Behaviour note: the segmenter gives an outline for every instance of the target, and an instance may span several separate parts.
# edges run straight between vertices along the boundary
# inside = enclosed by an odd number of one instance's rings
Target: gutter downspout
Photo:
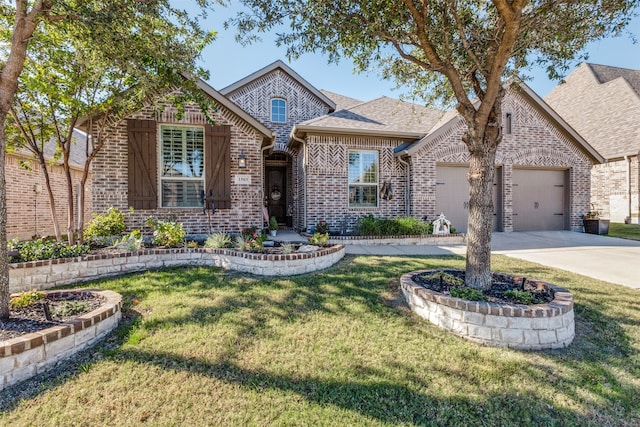
[[[406,173],[405,192],[405,212],[406,216],[411,216],[410,190],[411,181],[410,180],[410,164],[399,156],[396,156],[397,160],[403,165],[405,166]],[[402,154],[409,156],[408,152],[405,150]]]
[[[290,138],[300,143],[302,147],[303,163],[302,161],[303,184],[303,230],[306,231],[307,227],[307,156],[307,152],[308,148],[305,140],[296,136],[295,133],[295,127],[291,130]]]
[[[264,178],[265,162],[264,155],[265,151],[271,149],[275,146],[277,134],[273,133],[272,139],[272,143],[269,145],[261,148],[261,155],[260,160],[261,158],[260,177],[260,204],[259,202],[260,207],[259,218],[258,224],[262,224],[264,226],[264,220],[263,216],[264,208]],[[262,229],[264,227],[259,227]]]

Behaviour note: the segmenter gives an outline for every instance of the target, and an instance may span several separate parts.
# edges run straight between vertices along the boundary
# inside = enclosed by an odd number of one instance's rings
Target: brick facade
[[[151,215],[162,219],[170,218],[182,223],[188,235],[207,235],[215,231],[236,232],[245,227],[254,226],[262,226],[262,197],[261,188],[263,159],[261,149],[262,135],[238,116],[220,105],[216,105],[216,110],[211,113],[218,125],[231,125],[231,209],[219,209],[210,217],[204,213],[202,208],[159,208],[155,210],[138,210],[126,215],[127,226],[131,229],[145,229],[143,221]],[[93,208],[95,212],[102,212],[113,206],[124,212],[128,211],[128,181],[127,147],[128,141],[126,121],[120,121],[110,132],[110,137],[104,148],[94,161],[93,176]],[[161,112],[147,107],[130,118],[155,120],[158,126],[165,124],[202,125],[206,123],[205,116],[196,105],[187,106],[184,116],[179,118],[176,108],[167,105]],[[247,167],[243,169],[238,168],[238,159],[241,153],[245,154]],[[238,183],[237,176],[250,177],[250,184]],[[160,132],[158,132],[158,151],[160,148]],[[157,176],[158,188],[160,188],[160,176]]]
[[[626,222],[636,224],[640,223],[640,156],[636,155],[623,159],[596,165],[592,169],[591,192],[591,210],[599,212],[602,217],[608,218],[613,222]]]
[[[44,178],[39,162],[28,155],[19,153],[6,154],[6,166],[5,170],[7,189],[7,235],[9,239],[16,238],[24,240],[30,239],[34,236],[53,236],[54,232],[49,199],[46,189]],[[57,165],[48,167],[56,204],[56,214],[62,235],[65,236],[67,225],[67,212],[68,200],[66,178],[62,167]],[[72,167],[71,172],[74,189],[74,210],[77,221],[77,191],[83,172],[78,168]],[[90,177],[86,186],[85,223],[89,221],[92,210],[91,201],[92,187]],[[21,161],[27,163],[31,170],[27,170],[20,165]],[[36,185],[41,189],[38,195],[35,191]]]

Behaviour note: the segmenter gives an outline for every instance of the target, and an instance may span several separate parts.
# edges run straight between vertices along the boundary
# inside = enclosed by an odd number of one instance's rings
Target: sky
[[[382,80],[376,73],[362,74],[354,74],[352,62],[345,58],[338,64],[329,64],[327,58],[319,54],[305,54],[292,63],[286,59],[286,47],[277,47],[269,34],[261,35],[262,41],[245,47],[235,41],[235,29],[224,30],[223,23],[236,12],[237,8],[232,6],[209,14],[205,26],[218,32],[216,39],[203,53],[203,66],[210,71],[209,84],[219,90],[270,64],[279,59],[283,61],[317,89],[330,91],[364,101],[383,96],[399,98],[403,90],[394,90],[395,86],[393,82]],[[628,35],[594,42],[588,45],[587,51],[589,55],[588,62],[625,68],[640,69],[640,42],[634,44]],[[530,79],[526,83],[542,97],[557,85],[558,81],[549,81],[543,69],[533,69],[525,72]],[[640,39],[640,17],[636,17],[627,29]]]

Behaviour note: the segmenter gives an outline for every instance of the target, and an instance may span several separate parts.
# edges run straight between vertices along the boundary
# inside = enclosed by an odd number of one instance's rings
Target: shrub
[[[322,220],[319,220],[317,224],[315,226],[315,232],[317,233],[324,234],[329,232],[330,225],[329,223]]]
[[[10,303],[10,308],[15,309],[19,309],[31,306],[39,301],[44,298],[44,293],[42,292],[31,290],[33,291],[25,292],[15,297],[11,298]]]
[[[133,252],[142,249],[143,245],[143,241],[142,236],[140,230],[133,230],[129,235],[125,236],[118,242],[114,246],[115,249],[118,249]]]
[[[167,247],[177,247],[183,245],[186,234],[182,224],[175,221],[171,221],[157,220],[156,218],[150,217],[144,223],[154,231],[153,236],[153,240],[156,245]]]
[[[81,301],[65,301],[60,305],[54,308],[53,314],[58,317],[62,317],[73,316],[79,314],[84,313],[88,311],[88,303]]]
[[[284,243],[281,245],[281,249],[283,254],[291,254],[293,251],[293,245],[289,243]]]
[[[470,301],[485,301],[486,299],[483,294],[482,291],[465,287],[454,287],[450,289],[450,294],[454,297],[464,299]]]
[[[413,217],[401,217],[393,219],[377,218],[370,214],[358,220],[359,234],[365,236],[391,236],[414,235],[426,235],[432,232],[432,223],[422,221]]]
[[[23,261],[31,261],[62,258],[69,258],[84,255],[89,251],[88,245],[79,245],[71,246],[65,243],[42,239],[29,241],[13,241],[11,247],[20,253],[20,259]]]
[[[210,235],[206,240],[203,247],[210,248],[225,248],[230,247],[232,242],[231,237],[227,234],[223,232],[218,232]]]
[[[515,289],[511,289],[504,292],[504,296],[510,298],[519,303],[528,305],[536,303],[536,299],[532,293],[525,291]]]
[[[186,247],[189,248],[198,248],[199,246],[199,245],[197,241],[190,241],[186,242]]]
[[[266,238],[263,234],[257,232],[248,238],[242,235],[236,237],[234,247],[238,250],[243,251],[258,252],[262,252],[264,249],[263,243]]]
[[[308,238],[309,243],[321,246],[327,244],[329,237],[328,233],[320,233],[316,232],[312,236]]]
[[[278,229],[278,223],[275,216],[271,216],[269,222],[269,230],[273,231],[277,231]]]
[[[119,237],[126,229],[124,214],[116,208],[110,207],[105,213],[101,214],[94,213],[83,234],[85,240],[94,244],[101,245],[109,245],[113,243],[115,239]]]

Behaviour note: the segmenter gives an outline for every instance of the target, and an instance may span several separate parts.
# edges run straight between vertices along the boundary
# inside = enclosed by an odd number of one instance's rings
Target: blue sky
[[[329,64],[326,57],[318,54],[306,54],[294,62],[289,62],[286,58],[286,47],[277,48],[269,34],[262,35],[262,42],[245,47],[235,42],[235,29],[224,30],[223,22],[234,13],[235,8],[230,9],[221,9],[210,15],[206,22],[209,27],[218,31],[217,39],[204,52],[204,67],[210,71],[209,83],[216,89],[221,89],[275,61],[280,58],[315,87],[366,101],[383,95],[398,98],[402,92],[394,89],[395,83],[383,80],[375,74],[354,74],[351,62],[347,59],[341,61],[339,65]],[[588,48],[589,62],[634,69],[640,69],[640,43],[633,44],[628,35],[591,43]],[[558,82],[549,81],[542,69],[532,69],[526,74],[533,79],[527,82],[538,94],[544,97]],[[635,17],[628,29],[640,39],[640,17]]]

